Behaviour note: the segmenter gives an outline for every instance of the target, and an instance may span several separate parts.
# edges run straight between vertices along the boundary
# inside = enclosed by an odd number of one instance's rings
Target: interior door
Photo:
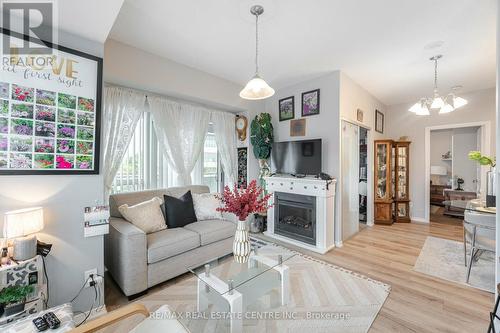
[[[341,137],[342,147],[341,169],[342,179],[342,239],[345,240],[357,233],[359,230],[359,169],[359,127],[346,121],[342,121],[342,133]]]

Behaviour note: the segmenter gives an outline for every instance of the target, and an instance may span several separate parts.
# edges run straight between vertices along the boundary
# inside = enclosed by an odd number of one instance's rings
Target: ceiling
[[[273,87],[278,89],[331,71],[340,69],[384,103],[389,105],[412,101],[422,96],[432,94],[433,63],[427,59],[436,53],[445,55],[439,65],[439,85],[444,94],[453,85],[463,85],[463,92],[495,87],[496,23],[496,0],[348,0],[182,0],[125,0],[110,34],[111,38],[147,51],[243,85],[254,74],[254,19],[249,13],[249,8],[257,2],[266,8],[260,20],[260,62],[261,74]]]

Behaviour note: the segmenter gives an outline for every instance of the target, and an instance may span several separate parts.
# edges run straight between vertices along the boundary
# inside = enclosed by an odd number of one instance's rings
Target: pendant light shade
[[[444,100],[440,97],[438,96],[433,99],[430,109],[439,109],[443,107],[444,105]]]
[[[464,106],[464,105],[468,104],[468,101],[463,98],[457,96],[453,96],[453,104],[454,108],[458,108]]]
[[[241,98],[251,100],[258,100],[267,98],[273,96],[276,91],[268,85],[263,79],[256,75],[247,83],[243,90],[239,94]]]
[[[442,107],[441,108],[439,112],[439,114],[442,114],[449,113],[455,110],[455,108],[451,105],[448,103],[447,103]]]
[[[241,98],[249,100],[259,100],[267,98],[273,96],[276,91],[268,85],[267,82],[262,79],[259,74],[258,57],[258,19],[260,15],[264,13],[264,8],[259,5],[253,5],[250,10],[251,14],[255,16],[256,20],[256,45],[255,64],[256,68],[254,77],[249,81],[241,91],[239,95]]]

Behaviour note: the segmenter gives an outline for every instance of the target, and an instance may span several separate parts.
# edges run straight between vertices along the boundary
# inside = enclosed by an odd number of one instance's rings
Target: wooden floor
[[[337,248],[324,255],[306,253],[318,258],[360,273],[391,285],[392,289],[390,294],[369,332],[487,332],[489,312],[493,308],[494,298],[493,294],[437,278],[413,271],[413,267],[427,236],[432,236],[455,240],[462,240],[462,228],[460,223],[440,223],[433,222],[429,224],[410,223],[406,224],[395,224],[391,226],[377,226],[365,228],[346,242],[342,248]],[[120,293],[115,284],[107,279],[106,284],[106,303],[109,310],[126,303],[126,298]],[[175,282],[175,279],[152,289],[157,290]]]

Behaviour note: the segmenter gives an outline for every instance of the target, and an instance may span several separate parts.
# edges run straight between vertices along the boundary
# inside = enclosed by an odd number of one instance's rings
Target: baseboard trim
[[[429,224],[429,220],[423,219],[425,218],[411,217],[411,222],[413,222],[424,223]]]
[[[335,242],[335,246],[340,248],[341,247],[343,246],[343,242],[341,241],[337,241],[339,242]]]

